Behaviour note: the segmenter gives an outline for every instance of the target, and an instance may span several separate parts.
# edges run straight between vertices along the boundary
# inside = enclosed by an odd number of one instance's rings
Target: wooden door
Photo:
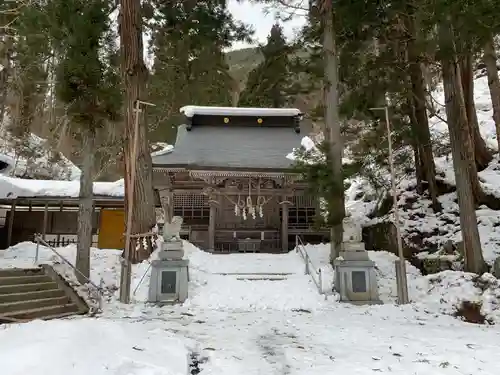
[[[125,215],[123,210],[102,209],[100,213],[100,221],[98,239],[98,247],[102,249],[124,249],[124,243],[125,221]]]

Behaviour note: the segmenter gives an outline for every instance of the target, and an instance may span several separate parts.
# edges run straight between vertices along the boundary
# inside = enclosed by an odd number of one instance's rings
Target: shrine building
[[[216,253],[247,252],[287,252],[295,246],[295,236],[300,235],[305,241],[319,242],[328,237],[328,229],[317,229],[318,200],[309,194],[306,183],[300,181],[300,177],[293,168],[293,161],[287,158],[294,148],[300,147],[302,138],[308,134],[302,120],[303,116],[300,110],[288,108],[254,108],[186,106],[180,109],[185,116],[184,124],[179,126],[174,147],[170,152],[153,156],[154,186],[167,216],[181,216],[184,220],[182,236],[203,249]]]

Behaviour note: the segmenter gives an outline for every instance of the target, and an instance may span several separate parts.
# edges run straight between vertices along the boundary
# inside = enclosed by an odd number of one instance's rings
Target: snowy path
[[[190,352],[196,352],[202,360],[200,375],[278,375],[371,374],[377,372],[407,375],[462,375],[471,374],[493,375],[498,373],[498,362],[496,355],[500,349],[500,328],[466,324],[449,317],[412,313],[412,308],[400,309],[393,306],[382,306],[371,308],[336,305],[329,310],[314,313],[269,311],[247,312],[200,311],[184,308],[147,309],[143,312],[128,310],[129,317],[117,318],[114,314],[100,319],[78,319],[66,321],[36,322],[28,324],[0,328],[0,346],[2,375],[24,375],[34,369],[40,374],[63,375],[67,374],[122,375],[175,375],[186,374],[187,358]],[[81,353],[76,351],[76,342]]]
[[[175,323],[177,333],[196,339],[205,350],[201,354],[210,358],[202,374],[234,375],[281,374],[301,375],[343,373],[371,374],[375,372],[390,372],[398,374],[476,374],[478,369],[482,375],[498,374],[498,365],[494,357],[500,348],[500,331],[496,328],[481,327],[465,324],[448,317],[439,318],[420,316],[418,320],[409,319],[407,314],[391,306],[374,311],[364,308],[353,308],[349,306],[339,306],[335,309],[313,314],[294,312],[281,313],[266,311],[251,313],[204,313],[186,318],[181,327]]]
[[[285,254],[240,254],[214,255],[201,251],[190,244],[185,242],[186,250],[190,260],[190,266],[192,279],[189,300],[187,305],[193,308],[233,311],[254,311],[267,309],[282,310],[320,308],[325,304],[324,297],[320,295],[310,276],[304,274],[305,265],[299,254],[292,252]],[[263,280],[254,280],[260,275]]]
[[[112,321],[85,318],[72,320],[36,321],[20,325],[0,326],[0,366],[2,375],[22,375],[29,374],[50,375],[99,375],[103,374],[124,375],[185,375],[188,367],[187,354],[185,347],[186,340],[163,330],[157,325],[143,325],[117,320]]]
[[[212,254],[201,251],[185,241],[186,252],[188,252],[191,266],[215,274],[226,274],[224,273],[237,274],[264,273],[271,274],[304,274],[304,263],[299,254],[292,252],[284,254],[264,254],[254,253],[232,254]]]
[[[409,267],[409,282],[415,303],[401,308],[390,303],[380,306],[357,307],[338,303],[333,296],[326,300],[317,291],[309,276],[305,275],[302,261],[297,254],[215,256],[185,244],[192,268],[189,300],[182,306],[158,308],[142,302],[149,282],[146,277],[132,305],[122,306],[112,298],[104,305],[104,312],[99,319],[81,318],[65,321],[35,322],[23,325],[0,326],[0,366],[2,375],[23,375],[35,371],[42,375],[111,375],[186,375],[188,358],[193,352],[199,354],[201,375],[278,375],[371,374],[378,372],[406,375],[496,375],[499,369],[497,354],[500,349],[500,325],[492,326],[467,324],[445,314],[452,314],[461,298],[483,301],[492,318],[499,316],[493,290],[477,291],[467,274],[452,271],[439,274],[436,280],[421,276]],[[94,250],[92,254],[92,279],[98,283],[102,276],[107,286],[118,285],[119,252]],[[386,302],[390,302],[394,295],[393,255],[378,253],[372,254],[376,262],[381,294]],[[32,262],[35,245],[23,244],[6,252],[0,261],[6,267]],[[290,273],[285,280],[240,281],[236,275],[220,275],[226,273],[271,273]],[[149,264],[145,261],[134,269],[134,284],[142,277]],[[325,264],[325,249],[310,247],[318,263]],[[51,254],[42,249],[42,258],[48,262],[52,261]],[[74,247],[60,249],[73,257]]]

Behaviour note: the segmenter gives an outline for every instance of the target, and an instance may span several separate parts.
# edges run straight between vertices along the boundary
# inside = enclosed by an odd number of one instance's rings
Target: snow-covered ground
[[[188,353],[185,339],[164,329],[159,325],[132,322],[127,320],[93,319],[82,319],[51,321],[47,322],[36,321],[22,325],[0,326],[0,363],[2,374],[9,375],[37,374],[44,375],[99,375],[103,374],[126,375],[186,375],[188,367]]]
[[[6,131],[2,129],[0,131],[0,159],[13,165],[9,173],[12,176],[27,178],[43,178],[65,180],[76,180],[80,178],[81,170],[60,152],[53,152],[47,140],[39,137],[31,132],[23,141],[12,136]]]
[[[434,213],[430,207],[430,200],[418,196],[414,190],[416,182],[413,176],[400,180],[399,186],[401,193],[399,200],[399,208],[401,213],[403,226],[403,234],[408,242],[417,248],[441,249],[443,244],[450,239],[455,243],[462,241],[458,213],[459,213],[456,192],[439,197],[444,212]],[[476,212],[484,258],[488,264],[492,265],[495,259],[500,256],[500,216],[498,212],[482,205]],[[487,77],[483,76],[475,79],[474,83],[476,108],[481,134],[488,147],[493,150],[497,150],[498,146],[494,122],[492,118],[493,113]],[[440,119],[447,119],[444,107],[444,92],[441,84],[433,93],[438,115],[430,118],[430,123],[432,134],[435,139],[448,140],[448,126]],[[496,197],[500,197],[500,162],[497,154],[494,159],[487,168],[479,173],[480,182],[485,192]],[[455,185],[455,179],[451,155],[435,157],[437,171],[443,181],[451,185]],[[389,218],[386,216],[370,222],[375,223],[379,221],[385,221]],[[428,253],[424,252],[421,257],[426,257]]]
[[[370,252],[370,257],[376,262],[380,293],[385,305],[358,307],[339,303],[335,295],[325,296],[319,294],[311,280],[304,272],[304,264],[297,252],[279,255],[237,254],[228,256],[207,254],[185,241],[186,254],[190,261],[190,297],[183,306],[157,307],[144,303],[149,276],[147,261],[133,267],[132,291],[137,290],[130,305],[118,304],[116,289],[119,281],[120,251],[107,249],[92,249],[91,264],[91,278],[96,283],[103,283],[110,292],[99,317],[0,326],[0,364],[3,375],[22,375],[35,370],[41,374],[96,374],[167,375],[187,374],[190,357],[197,356],[202,375],[312,374],[389,372],[399,374],[498,374],[496,354],[500,348],[500,331],[497,325],[477,325],[464,322],[453,316],[463,299],[483,304],[482,311],[490,322],[500,322],[500,288],[497,280],[486,274],[482,283],[473,280],[473,275],[450,271],[430,276],[421,276],[417,270],[408,264],[411,305],[395,306],[394,256],[385,252]],[[0,253],[0,268],[33,266],[36,248],[34,243],[22,243]],[[328,269],[328,249],[326,245],[307,245],[307,250],[316,266]],[[282,274],[283,280],[238,280],[236,273]],[[57,263],[57,257],[48,249],[40,247],[40,262]],[[74,280],[73,272],[64,264],[56,264],[56,268],[69,279]],[[75,259],[75,246],[57,249],[70,260]]]
[[[488,79],[486,76],[478,77],[474,80],[474,96],[477,115],[481,134],[486,143],[489,148],[496,150],[498,147],[496,136],[495,125],[492,117],[493,113],[489,88],[488,83]],[[444,105],[445,102],[443,85],[439,84],[436,89],[432,94],[433,99],[435,102],[436,111],[438,116],[431,117],[429,121],[434,138],[448,138],[448,125],[441,119],[446,119],[446,115]]]

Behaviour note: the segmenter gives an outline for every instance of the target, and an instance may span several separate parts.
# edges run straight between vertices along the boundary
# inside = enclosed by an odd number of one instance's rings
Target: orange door
[[[124,249],[125,216],[123,210],[102,209],[100,212],[100,222],[98,238],[98,247],[102,249]]]

